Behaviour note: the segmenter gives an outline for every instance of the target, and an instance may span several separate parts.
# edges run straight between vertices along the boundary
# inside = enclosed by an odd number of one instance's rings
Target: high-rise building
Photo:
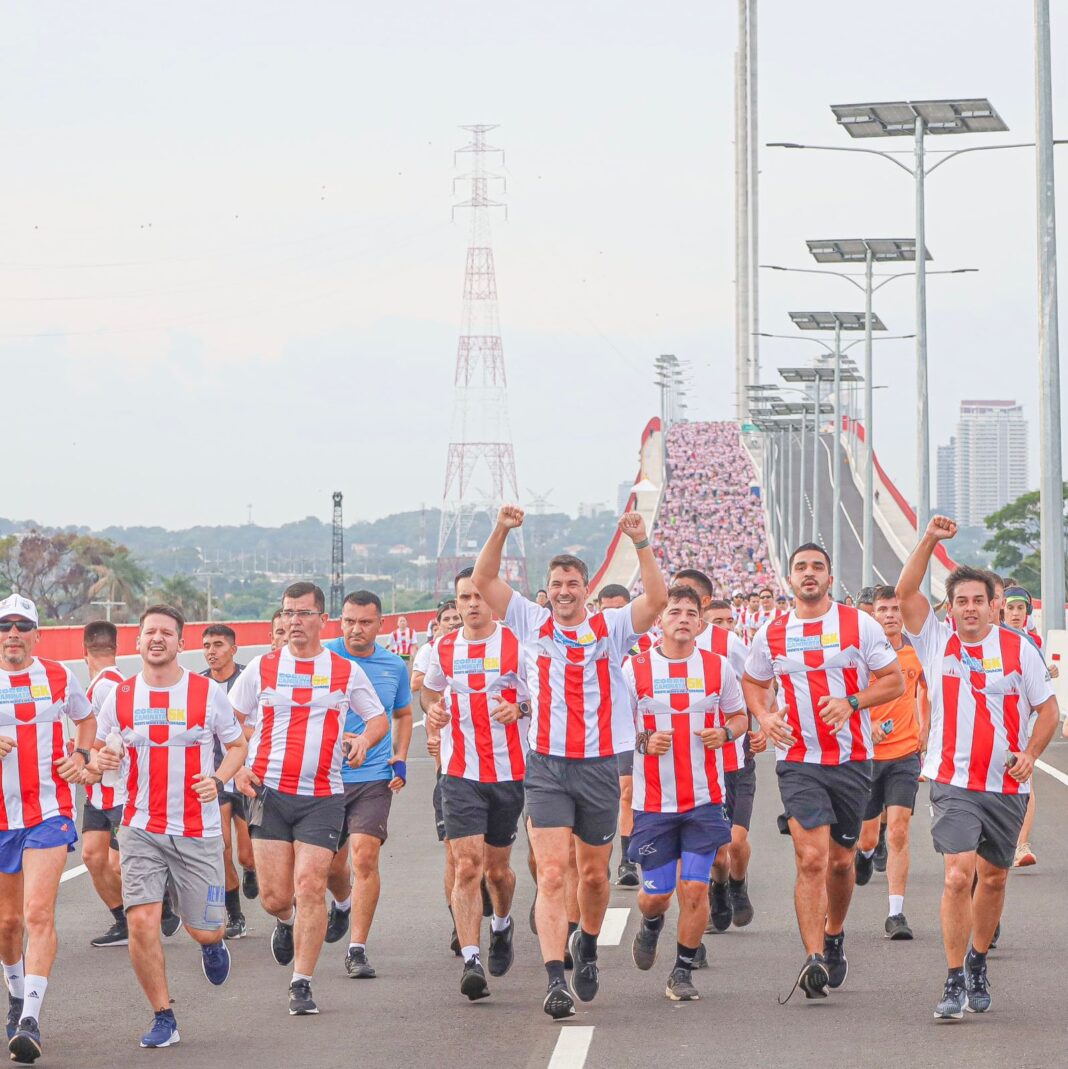
[[[956,474],[955,470],[956,438],[951,436],[949,444],[937,446],[937,474],[935,511],[939,514],[955,518],[956,508]]]

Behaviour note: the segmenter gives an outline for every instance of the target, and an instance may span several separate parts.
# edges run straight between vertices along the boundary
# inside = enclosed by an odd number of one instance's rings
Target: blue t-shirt
[[[389,761],[392,756],[392,715],[395,710],[411,705],[412,699],[407,664],[397,655],[376,644],[374,652],[369,657],[356,657],[347,650],[342,637],[324,643],[326,648],[357,663],[367,676],[382,703],[390,723],[390,732],[378,743],[370,749],[364,762],[359,768],[354,768],[342,762],[342,779],[344,783],[358,783],[393,779],[393,773]],[[344,732],[352,734],[362,734],[365,729],[365,721],[350,709],[347,714]]]

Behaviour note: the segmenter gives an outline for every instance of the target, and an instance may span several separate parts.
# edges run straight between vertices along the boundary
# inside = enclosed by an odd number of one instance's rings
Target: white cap
[[[10,616],[20,616],[32,621],[35,626],[39,624],[38,609],[33,601],[18,594],[13,594],[0,602],[0,619]]]

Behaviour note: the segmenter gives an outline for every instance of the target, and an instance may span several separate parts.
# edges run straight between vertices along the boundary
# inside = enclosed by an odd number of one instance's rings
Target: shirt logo
[[[0,689],[0,703],[6,703],[17,704],[26,703],[34,700],[30,687],[24,686]]]
[[[144,707],[133,709],[133,722],[134,726],[150,727],[155,726],[166,726],[169,722],[169,710],[164,708],[151,708]]]
[[[961,659],[963,665],[973,672],[981,673],[994,672],[999,672],[1003,670],[1002,661],[1000,657],[985,658],[981,659],[974,657],[967,653],[963,653]]]
[[[690,692],[704,692],[704,678],[694,677],[685,678],[675,677],[653,679],[653,694],[684,694]]]
[[[572,639],[558,629],[554,633],[554,640],[558,643],[569,648],[583,648],[591,645],[596,642],[596,637],[592,631],[588,631]]]
[[[168,724],[180,726],[186,726],[187,720],[185,708],[168,708],[166,711]]]
[[[453,667],[454,674],[483,674],[487,672],[499,670],[499,658],[473,658],[469,657],[457,659]]]
[[[330,677],[322,675],[314,675],[306,673],[283,673],[279,672],[277,686],[298,689],[312,689],[329,687]]]
[[[51,689],[47,684],[31,685],[31,693],[34,700],[50,699],[51,695]]]

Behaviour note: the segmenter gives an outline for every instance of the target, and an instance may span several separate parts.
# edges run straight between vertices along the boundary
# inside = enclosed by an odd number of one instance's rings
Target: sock
[[[564,965],[562,960],[545,961],[545,967],[549,980],[550,986],[558,982],[562,984],[566,984]]]
[[[9,965],[3,963],[4,978],[9,994],[13,997],[21,999],[24,995],[24,959],[20,957],[16,963]]]
[[[365,943],[360,943],[350,942],[349,947],[350,951],[354,950],[365,951]]]
[[[889,897],[889,915],[892,916],[898,915],[903,913],[903,909],[904,895],[895,895],[891,894]]]
[[[298,982],[296,981],[302,980],[310,982],[312,980],[312,976],[293,972],[291,983]]]
[[[284,926],[291,927],[294,925],[296,917],[296,908],[294,906],[290,915],[288,918],[276,918],[276,920]]]
[[[655,917],[648,917],[643,915],[642,923],[649,931],[661,931],[664,921],[664,915],[662,914]]]
[[[568,921],[568,941],[570,941],[570,938],[574,932],[578,929],[578,922],[572,922]]]
[[[592,961],[597,959],[597,936],[589,934],[584,930],[580,930],[580,936],[578,948],[579,954],[584,961]]]
[[[22,1017],[31,1017],[40,1022],[41,1007],[48,985],[48,979],[42,976],[34,975],[25,975],[25,985],[24,1004]]]
[[[686,947],[681,942],[677,944],[677,954],[675,967],[691,970],[693,965],[694,959],[697,952],[697,948]]]
[[[861,850],[860,852],[863,857],[867,858],[871,858],[875,852],[875,847],[870,850]]]
[[[505,930],[508,926],[510,918],[510,914],[503,917],[499,917],[494,913],[491,919],[491,932],[500,932]]]
[[[468,963],[473,959],[479,958],[480,950],[477,945],[468,945],[461,948],[462,957],[466,965]]]
[[[111,913],[116,923],[122,924],[126,924],[125,912],[123,906],[120,905],[110,910]]]
[[[240,893],[239,889],[225,890],[225,905],[228,916],[232,918],[235,917],[241,913]]]
[[[729,888],[734,891],[738,891],[743,889],[746,882],[746,877],[737,880],[730,876],[728,879]]]
[[[333,904],[338,911],[343,912],[350,912],[352,904],[351,892],[349,897],[344,900],[340,900],[334,899]]]

